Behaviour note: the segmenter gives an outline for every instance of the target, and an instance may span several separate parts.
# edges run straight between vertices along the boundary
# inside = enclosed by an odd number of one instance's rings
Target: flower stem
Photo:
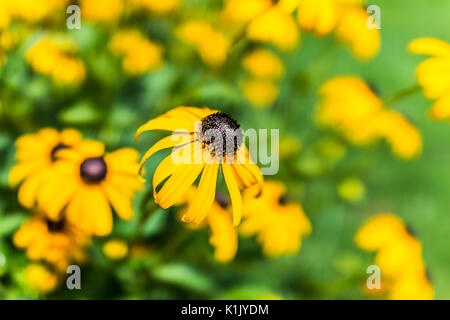
[[[420,85],[416,84],[416,85],[411,86],[400,90],[389,96],[384,99],[386,105],[390,105],[411,95],[416,93],[421,89]]]

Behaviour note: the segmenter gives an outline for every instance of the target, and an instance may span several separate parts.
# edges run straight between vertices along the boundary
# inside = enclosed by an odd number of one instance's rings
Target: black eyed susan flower
[[[355,241],[358,246],[364,250],[369,251],[376,251],[375,264],[379,266],[386,281],[385,285],[388,289],[389,298],[394,299],[433,299],[434,295],[434,290],[430,280],[427,274],[427,270],[422,255],[422,247],[421,243],[411,228],[405,225],[402,220],[394,215],[386,213],[376,215],[370,219],[360,228],[355,236]]]
[[[112,230],[113,220],[110,203],[121,219],[128,220],[132,218],[133,212],[131,201],[135,193],[142,186],[136,173],[138,169],[137,161],[139,156],[136,150],[129,148],[123,148],[111,153],[105,153],[104,146],[101,142],[85,140],[74,148],[61,150],[59,154],[60,159],[55,165],[38,195],[38,204],[51,220],[57,221],[64,214],[69,222],[87,233],[100,236],[109,234]]]
[[[254,189],[249,189],[244,193],[243,206],[243,222],[240,228],[241,233],[245,236],[251,236],[256,235],[263,248],[264,253],[268,256],[273,257],[285,254],[291,254],[295,253],[300,249],[303,236],[310,234],[311,230],[311,225],[300,204],[288,201],[285,195],[286,191],[285,186],[279,182],[269,181],[264,183],[261,193]]]
[[[45,215],[37,215],[26,220],[14,235],[13,240],[15,246],[25,249],[27,256],[30,260],[41,261],[45,261],[61,271],[65,271],[68,265],[73,262],[80,263],[86,260],[85,248],[91,243],[89,237],[69,224],[64,217],[57,221],[53,221],[45,217]]]
[[[208,212],[205,220],[201,224],[195,225],[189,225],[189,227],[197,229],[203,227],[209,226],[210,234],[210,243],[214,248],[214,257],[217,261],[225,263],[233,260],[237,252],[238,244],[238,236],[236,228],[234,228],[228,200],[224,195],[219,192],[217,192],[214,200],[209,212]],[[186,194],[185,205],[181,208],[180,213],[183,217],[187,209],[195,199],[198,190],[193,185]]]
[[[66,129],[60,132],[52,128],[45,128],[34,134],[26,134],[18,138],[16,142],[17,151],[16,155],[17,163],[11,170],[9,174],[9,183],[13,188],[21,183],[18,194],[19,201],[24,207],[29,208],[34,206],[39,189],[45,182],[54,165],[58,158],[58,155],[61,150],[71,148],[78,144],[82,141],[81,133],[72,129]]]
[[[178,107],[148,122],[139,128],[136,134],[136,140],[144,131],[159,130],[173,131],[173,135],[165,137],[152,146],[143,157],[140,166],[142,168],[146,160],[159,150],[175,147],[170,155],[165,158],[157,168],[153,176],[153,188],[155,200],[162,208],[167,208],[179,202],[200,175],[201,175],[197,193],[182,220],[189,223],[196,224],[200,223],[209,212],[214,201],[218,170],[221,168],[231,199],[233,210],[233,225],[238,225],[240,221],[242,204],[240,189],[262,184],[262,176],[258,166],[251,161],[248,151],[244,144],[242,131],[236,121],[224,113],[206,108],[184,107]],[[162,186],[157,192],[157,187]]]
[[[430,117],[435,120],[450,120],[450,44],[441,40],[433,38],[419,38],[410,43],[408,48],[412,53],[430,55],[431,57],[420,63],[416,70],[416,77],[418,82],[423,89],[425,96],[429,99],[438,99],[431,108],[429,112]]]
[[[419,155],[422,150],[422,137],[417,128],[400,113],[387,109],[380,98],[369,85],[360,78],[355,76],[338,76],[327,81],[319,89],[320,98],[317,108],[317,119],[320,125],[334,129],[344,136],[351,143],[358,146],[367,145],[379,139],[384,139],[390,146],[393,153],[398,157],[404,159],[410,159]]]

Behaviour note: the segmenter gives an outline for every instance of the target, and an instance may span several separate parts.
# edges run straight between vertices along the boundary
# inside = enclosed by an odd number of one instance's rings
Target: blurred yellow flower
[[[113,218],[110,203],[121,219],[128,220],[133,217],[133,209],[131,201],[136,191],[142,187],[137,175],[138,167],[137,161],[139,156],[136,150],[129,148],[123,148],[113,152],[105,154],[104,145],[96,141],[85,140],[73,148],[61,150],[58,154],[58,160],[47,177],[45,184],[41,186],[38,195],[38,204],[51,220],[58,220],[64,214],[71,224],[92,235],[104,236],[111,232],[113,225]]]
[[[311,234],[311,225],[300,204],[287,201],[285,197],[286,190],[284,185],[279,182],[269,181],[264,183],[262,193],[252,188],[247,190],[244,194],[243,205],[243,221],[239,231],[245,236],[257,236],[257,240],[261,243],[264,253],[268,256],[273,257],[285,254],[294,254],[300,249],[303,236]]]
[[[208,214],[214,201],[218,170],[221,168],[231,198],[233,210],[233,225],[237,226],[241,219],[241,213],[242,202],[240,190],[255,184],[262,185],[262,176],[258,166],[251,161],[247,149],[243,143],[242,131],[236,121],[224,113],[206,108],[184,107],[177,107],[141,126],[136,133],[136,140],[143,132],[155,130],[173,131],[175,135],[168,136],[160,140],[150,148],[144,156],[140,164],[141,168],[148,159],[155,153],[161,150],[176,147],[158,166],[153,176],[153,189],[155,201],[165,209],[179,202],[200,175],[201,175],[197,193],[182,220],[194,224],[199,224]],[[216,140],[209,134],[219,134],[223,137],[222,142]],[[163,183],[162,187],[157,191],[158,186]],[[228,146],[233,144],[232,151]]]
[[[379,51],[381,40],[380,34],[378,29],[371,29],[367,27],[367,22],[369,15],[366,11],[360,8],[351,7],[345,10],[336,28],[336,37],[351,49],[354,56],[362,60],[367,60],[373,58]]]
[[[129,1],[131,5],[133,5],[138,9],[145,9],[151,12],[153,12],[161,14],[167,13],[173,10],[178,5],[179,1],[180,0],[163,0],[165,1],[157,0],[127,0]]]
[[[13,240],[16,247],[26,249],[27,257],[32,260],[42,260],[47,262],[54,266],[60,271],[65,272],[67,266],[73,262],[79,263],[85,261],[86,257],[85,248],[90,242],[89,238],[72,226],[63,218],[57,221],[52,221],[46,218],[42,215],[37,215],[26,220],[14,235]]]
[[[226,0],[223,12],[224,17],[234,22],[239,22],[243,23],[248,22],[253,19],[259,14],[272,5],[272,0],[248,0],[244,1],[240,0]]]
[[[51,77],[55,83],[66,85],[76,85],[80,83],[84,80],[86,71],[83,63],[79,58],[75,57],[76,49],[75,45],[69,41],[57,41],[48,37],[43,37],[26,52],[26,59],[32,68],[37,72]]]
[[[24,279],[26,283],[31,289],[41,293],[48,293],[54,290],[58,284],[59,280],[57,275],[48,269],[48,268],[41,264],[30,264],[25,268],[24,273]]]
[[[123,0],[80,0],[81,10],[82,15],[83,19],[103,23],[109,23],[117,21],[121,16],[124,9],[124,5]]]
[[[109,44],[110,50],[115,54],[122,57],[123,61],[122,62],[123,68],[125,72],[131,75],[139,75],[149,71],[153,71],[162,66],[163,62],[162,56],[163,54],[163,50],[162,46],[152,42],[137,30],[123,30],[114,35]]]
[[[277,7],[273,7],[265,11],[261,14],[251,21],[247,29],[247,37],[251,40],[268,43],[272,44],[282,50],[288,51],[294,49],[299,42],[300,36],[298,28],[294,18],[290,13]]]
[[[338,185],[338,195],[343,199],[349,202],[359,202],[364,197],[365,193],[365,187],[362,180],[352,177],[342,180]]]
[[[277,79],[281,78],[284,74],[285,70],[283,63],[280,58],[270,51],[265,49],[257,49],[246,55],[242,60],[242,64],[245,69],[255,77],[264,78]]]
[[[431,57],[420,63],[416,70],[415,74],[418,82],[423,89],[425,96],[429,99],[438,99],[429,111],[430,117],[435,120],[450,120],[450,44],[444,41],[434,38],[420,38],[413,41],[409,44],[408,48],[412,53],[430,55]]]
[[[12,167],[9,174],[9,183],[13,188],[21,183],[18,194],[19,203],[27,208],[31,208],[35,205],[38,191],[46,181],[58,157],[59,152],[64,149],[73,147],[82,141],[81,133],[73,129],[66,129],[60,132],[52,128],[42,128],[38,133],[32,134],[26,134],[18,138],[15,144],[17,148],[16,158],[18,163]]]
[[[224,201],[224,196],[219,193],[216,193],[216,197],[206,218],[202,224],[193,226],[196,228],[199,226],[204,226],[208,225],[211,233],[210,238],[210,243],[214,248],[214,257],[217,261],[225,263],[233,260],[237,252],[238,244],[238,235],[236,230],[233,225],[232,216],[229,211],[228,201]],[[196,187],[192,186],[186,195],[186,204],[180,211],[181,215],[185,215],[187,207],[189,207],[194,200],[197,192],[198,191]]]
[[[105,256],[112,260],[120,260],[124,258],[128,253],[128,245],[126,241],[119,239],[113,239],[109,240],[103,245],[102,250]]]
[[[422,140],[421,135],[417,128],[399,113],[386,109],[382,101],[369,86],[361,78],[354,76],[341,76],[332,78],[322,85],[319,90],[320,99],[317,106],[317,121],[323,126],[332,128],[338,131],[351,143],[359,146],[366,145],[378,139],[385,139],[390,146],[393,153],[398,157],[406,160],[418,156],[422,150]]]
[[[352,50],[353,54],[358,58],[364,60],[372,58],[379,51],[380,45],[380,34],[378,29],[368,29],[367,24],[369,16],[363,7],[365,1],[357,0],[301,0],[298,9],[298,21],[302,29],[309,32],[313,32],[320,37],[335,31],[335,36]]]
[[[379,266],[381,270],[381,277],[383,277],[383,284],[387,288],[380,288],[387,293],[390,299],[399,299],[403,300],[408,299],[433,299],[434,295],[434,290],[428,277],[426,267],[422,257],[422,246],[420,242],[402,220],[391,214],[384,214],[375,215],[360,228],[355,236],[355,242],[361,248],[368,251],[376,251],[375,264]]]
[[[19,1],[7,0],[0,0],[0,29],[2,26],[7,26],[11,21],[11,19],[18,19],[26,21],[26,22],[35,23],[48,18],[51,18],[60,11],[64,12],[67,6],[68,0],[23,0]]]
[[[264,108],[270,106],[277,98],[279,93],[279,89],[275,81],[268,79],[251,78],[245,79],[242,83],[242,89],[244,94],[249,101],[256,107],[260,108]]]
[[[212,66],[220,66],[226,61],[227,55],[231,44],[225,35],[219,31],[215,29],[207,22],[198,20],[192,20],[181,25],[176,32],[178,37],[184,41],[195,47],[204,62]]]

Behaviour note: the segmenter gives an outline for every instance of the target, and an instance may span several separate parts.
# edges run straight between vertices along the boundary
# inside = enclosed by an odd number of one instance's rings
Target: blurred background
[[[217,13],[225,6],[221,0],[180,0],[169,10],[135,10],[125,1],[119,17],[108,19],[85,14],[81,5],[81,29],[66,29],[66,2],[36,21],[23,15],[0,29],[0,62],[0,145],[0,298],[137,299],[260,299],[269,298],[292,299],[366,299],[384,297],[365,290],[366,268],[374,262],[374,253],[361,250],[354,242],[355,233],[376,213],[393,213],[413,229],[423,246],[422,255],[432,280],[436,299],[450,299],[450,254],[448,236],[450,225],[450,127],[447,121],[433,121],[426,115],[431,103],[419,90],[400,99],[396,98],[402,90],[416,86],[415,69],[424,58],[407,52],[408,43],[419,37],[433,37],[450,41],[450,1],[428,0],[368,1],[381,7],[381,46],[377,55],[369,61],[360,61],[331,35],[320,37],[301,30],[301,42],[288,52],[269,45],[256,43],[234,31],[229,34],[231,45],[225,62],[218,66],[205,63],[193,49],[177,36],[177,28],[190,18],[206,19],[216,26]],[[312,225],[312,233],[303,239],[300,250],[295,254],[267,257],[254,237],[240,237],[237,256],[227,264],[215,261],[207,230],[192,231],[180,222],[176,208],[162,210],[152,201],[150,181],[134,200],[135,213],[131,221],[115,220],[112,235],[94,239],[88,249],[89,260],[82,267],[82,290],[67,290],[64,281],[49,292],[44,293],[30,287],[23,272],[30,262],[23,250],[16,247],[11,239],[29,213],[17,202],[17,190],[8,185],[8,174],[15,161],[15,140],[22,134],[36,132],[43,127],[76,128],[85,136],[103,141],[110,151],[126,146],[137,148],[141,154],[164,135],[158,133],[146,135],[137,143],[132,140],[137,128],[145,122],[179,105],[208,107],[226,112],[239,122],[242,128],[280,129],[280,172],[275,176],[266,176],[265,180],[277,180],[286,185],[290,199],[301,204]],[[394,101],[386,107],[402,113],[421,133],[424,148],[419,156],[409,160],[397,158],[383,141],[364,146],[354,146],[335,131],[318,125],[315,116],[319,87],[331,77],[354,74],[374,86],[380,98]],[[241,83],[246,76],[240,61],[247,51],[257,47],[270,48],[284,63],[285,73],[277,82],[279,93],[275,100],[264,107],[255,105],[243,92]],[[39,70],[26,57],[30,49],[43,37],[67,38],[76,49],[69,54],[81,60],[86,72],[77,83],[61,84]],[[142,72],[128,73],[110,40],[125,28],[136,29],[163,48],[160,65]],[[121,259],[110,259],[102,248],[111,239],[121,239],[129,248]],[[147,166],[147,180],[164,156],[158,153]]]

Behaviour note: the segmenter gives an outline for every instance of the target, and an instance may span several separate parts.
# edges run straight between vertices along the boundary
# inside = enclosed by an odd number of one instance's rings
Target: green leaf
[[[9,214],[0,218],[1,222],[0,223],[0,238],[8,236],[14,232],[20,225],[25,217],[26,216],[22,213],[16,213],[12,214]]]

